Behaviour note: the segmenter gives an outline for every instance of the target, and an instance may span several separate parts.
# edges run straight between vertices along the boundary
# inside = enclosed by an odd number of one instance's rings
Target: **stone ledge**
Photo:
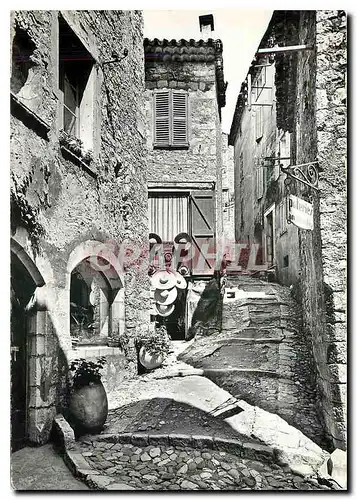
[[[161,434],[119,433],[117,434],[105,434],[93,435],[90,439],[97,442],[132,444],[135,446],[160,445],[191,447],[201,449],[205,448],[228,452],[243,458],[279,463],[278,454],[273,448],[259,443],[243,442],[238,439],[232,438],[228,438],[212,437],[208,435],[174,434]]]

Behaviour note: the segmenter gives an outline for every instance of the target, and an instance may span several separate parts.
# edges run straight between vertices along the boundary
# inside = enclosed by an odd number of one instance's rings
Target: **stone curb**
[[[233,439],[207,436],[183,434],[154,434],[132,433],[119,433],[114,434],[101,434],[89,437],[93,441],[112,443],[131,444],[135,446],[142,447],[150,445],[154,446],[159,445],[174,446],[193,447],[199,449],[206,448],[214,450],[228,452],[233,454],[242,458],[275,463],[280,463],[277,452],[273,449],[265,445],[256,443],[244,442],[237,439]]]
[[[101,472],[93,468],[78,449],[73,430],[65,419],[60,413],[54,418],[54,430],[59,440],[64,461],[73,474],[86,484],[91,490],[136,490],[132,487],[123,483],[115,483],[115,479],[101,474]]]
[[[126,444],[132,444],[136,446],[161,445],[174,446],[193,446],[200,449],[205,448],[232,453],[242,458],[280,464],[277,451],[267,446],[249,442],[243,443],[237,439],[217,438],[209,436],[178,434],[158,434],[154,435],[135,433],[123,433],[119,434],[102,434],[90,436],[91,441]],[[62,447],[64,461],[74,475],[86,484],[91,490],[103,490],[128,491],[137,489],[124,483],[117,483],[115,479],[107,476],[91,466],[80,451],[74,437],[74,432],[62,415],[57,415],[54,424],[55,430],[59,436]],[[341,490],[339,486],[327,480],[326,490]],[[321,487],[321,483],[317,479],[305,477],[306,481]],[[295,472],[289,467],[285,465],[285,469],[297,475],[302,475]]]

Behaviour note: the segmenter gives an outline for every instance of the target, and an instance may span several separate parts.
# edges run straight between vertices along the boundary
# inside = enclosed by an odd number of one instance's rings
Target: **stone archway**
[[[30,380],[34,373],[29,368],[29,357],[32,353],[32,341],[30,346],[29,333],[37,334],[37,310],[33,309],[29,312],[27,307],[33,297],[37,287],[41,287],[46,283],[35,265],[22,246],[18,244],[15,240],[11,239],[11,345],[11,447],[13,451],[24,446],[29,436],[28,408],[29,400],[29,386],[36,386],[36,381]]]
[[[69,258],[67,269],[67,285],[69,292],[69,307],[70,311],[69,326],[72,342],[89,345],[105,345],[109,339],[117,338],[124,328],[124,305],[123,294],[124,290],[122,273],[116,257],[109,246],[93,240],[84,242],[74,249]]]

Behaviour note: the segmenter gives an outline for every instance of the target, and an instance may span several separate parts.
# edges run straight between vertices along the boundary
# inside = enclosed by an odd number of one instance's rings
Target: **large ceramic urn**
[[[87,433],[94,434],[101,432],[108,415],[108,402],[105,389],[101,381],[91,382],[86,385],[74,388],[71,396],[69,408],[69,416],[70,422],[74,429],[77,435],[82,435]]]

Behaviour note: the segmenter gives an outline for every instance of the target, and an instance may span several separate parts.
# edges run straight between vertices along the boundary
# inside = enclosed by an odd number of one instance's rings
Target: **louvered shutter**
[[[191,208],[191,233],[195,252],[192,256],[191,267],[193,275],[211,275],[214,273],[215,263],[215,200],[213,191],[204,191],[192,192],[190,198]]]
[[[264,187],[264,174],[263,167],[260,165],[258,165],[256,169],[256,191],[257,199],[261,199],[263,195]]]
[[[263,136],[262,117],[262,106],[258,105],[255,110],[255,130],[256,140],[258,140]]]
[[[187,94],[182,92],[172,91],[172,146],[183,146],[187,145],[188,141],[187,126]]]
[[[170,146],[170,91],[161,91],[154,94],[154,144],[158,146]]]

